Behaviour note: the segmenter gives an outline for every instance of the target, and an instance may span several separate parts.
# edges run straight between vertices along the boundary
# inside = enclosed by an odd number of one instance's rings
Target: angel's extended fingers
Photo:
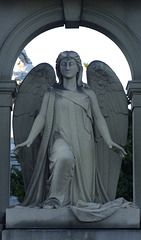
[[[120,150],[119,154],[122,159],[124,156],[125,156]]]
[[[121,147],[119,150],[123,157],[128,154],[126,152],[122,147]]]
[[[19,151],[26,146],[22,144],[18,144],[18,146],[17,144],[13,150],[14,154],[17,155],[18,155]]]
[[[125,157],[126,153],[127,154],[123,148],[116,144],[114,144],[112,148],[113,148],[114,151],[118,154],[120,154],[118,155],[122,158]]]
[[[17,148],[15,149],[13,149],[14,154],[17,155],[18,155],[19,151],[19,149]]]

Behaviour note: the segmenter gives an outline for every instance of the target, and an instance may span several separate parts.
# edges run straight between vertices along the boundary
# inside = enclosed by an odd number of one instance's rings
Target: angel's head
[[[79,56],[76,52],[72,51],[63,51],[65,52],[61,52],[58,57],[56,61],[56,70],[59,81],[59,84],[62,84],[63,82],[63,76],[60,70],[60,64],[63,59],[67,59],[69,60],[73,59],[73,61],[75,61],[77,65],[78,69],[78,71],[76,74],[77,85],[80,87],[83,86],[82,79],[82,75],[83,69],[80,57]]]

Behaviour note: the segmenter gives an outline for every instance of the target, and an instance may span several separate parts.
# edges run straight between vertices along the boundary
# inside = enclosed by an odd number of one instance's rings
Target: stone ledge
[[[16,82],[15,80],[7,81],[2,81],[1,79],[0,84],[0,92],[11,92],[9,93],[15,92],[17,87]]]
[[[120,208],[112,215],[100,221],[94,222],[80,222],[73,214],[69,208],[51,209],[23,208],[25,207],[21,208],[15,208],[7,209],[6,212],[6,228],[22,228],[20,229],[27,228],[139,228],[140,226],[140,213],[139,209],[129,207],[127,208]]]
[[[44,230],[40,229],[36,230],[32,229],[33,230],[18,230],[12,229],[14,230],[4,230],[2,233],[2,240],[24,240],[22,239],[31,240],[40,240],[38,239],[47,240],[63,240],[61,239],[70,240],[74,240],[78,239],[85,240],[114,240],[140,240],[141,238],[141,230],[136,230],[112,229],[104,229],[106,230],[100,229],[80,229],[82,230],[76,229],[74,230],[70,229],[56,230],[58,229],[48,230]]]

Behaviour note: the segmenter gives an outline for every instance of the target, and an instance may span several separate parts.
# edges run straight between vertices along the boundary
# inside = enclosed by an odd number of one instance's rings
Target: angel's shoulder
[[[86,88],[84,91],[86,92],[84,93],[88,95],[88,96],[91,100],[96,99],[96,95],[94,91],[90,88]]]
[[[55,91],[55,89],[51,86],[50,85],[46,91],[45,90],[44,97],[48,97],[49,96],[51,92]]]
[[[48,101],[50,94],[50,90],[49,89],[44,93],[43,98],[43,102],[48,102]]]

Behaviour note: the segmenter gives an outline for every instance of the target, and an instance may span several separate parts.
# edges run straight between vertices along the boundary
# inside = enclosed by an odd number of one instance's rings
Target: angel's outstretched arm
[[[126,153],[122,147],[112,141],[107,124],[100,110],[96,95],[95,94],[93,91],[89,90],[88,93],[89,96],[91,100],[92,111],[94,120],[97,127],[106,144],[107,144],[109,148],[111,148],[116,152],[122,157],[125,155],[126,155]]]
[[[41,131],[43,128],[45,123],[46,113],[47,106],[48,100],[48,93],[45,93],[41,107],[40,111],[35,120],[32,127],[29,135],[26,141],[22,143],[17,145],[14,149],[14,152],[17,153],[18,153],[18,151],[22,148],[28,146],[26,147],[30,147],[30,146]]]

